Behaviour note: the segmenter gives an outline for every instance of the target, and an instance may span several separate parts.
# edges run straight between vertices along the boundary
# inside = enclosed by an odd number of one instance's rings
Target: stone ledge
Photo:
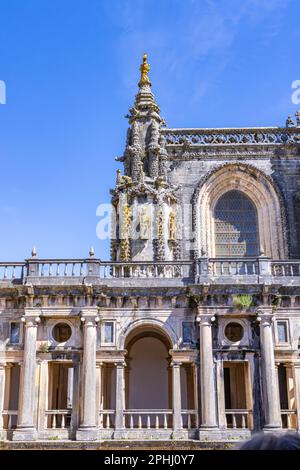
[[[121,441],[109,440],[100,442],[96,441],[91,442],[85,441],[58,441],[32,441],[16,442],[6,441],[0,442],[0,450],[78,450],[101,450],[105,451],[118,450],[166,450],[170,451],[175,450],[192,450],[196,451],[207,450],[227,450],[234,449],[237,444],[241,444],[243,441],[203,441],[202,442],[194,440],[166,441]]]

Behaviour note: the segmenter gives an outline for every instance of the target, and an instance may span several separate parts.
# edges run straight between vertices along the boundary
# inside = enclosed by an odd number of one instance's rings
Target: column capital
[[[21,318],[21,321],[24,323],[25,327],[37,327],[41,320],[40,315],[40,310],[36,311],[38,312],[34,311],[29,311],[31,312],[25,311],[25,316],[24,314]]]
[[[91,326],[95,327],[100,320],[99,316],[98,315],[98,309],[81,309],[80,316],[81,321],[84,325],[86,327]]]
[[[200,325],[205,326],[211,326],[211,325],[216,319],[215,315],[213,314],[201,314],[196,317],[196,320]]]
[[[266,311],[263,309],[258,309],[256,312],[258,316],[257,315],[257,320],[263,327],[267,326],[271,326],[275,320],[275,316],[273,315],[272,311],[268,311],[266,314]]]
[[[182,364],[182,362],[172,360],[172,362],[170,364],[171,367],[180,367]]]
[[[125,368],[126,364],[126,362],[124,361],[118,361],[114,363],[115,367],[118,368]]]

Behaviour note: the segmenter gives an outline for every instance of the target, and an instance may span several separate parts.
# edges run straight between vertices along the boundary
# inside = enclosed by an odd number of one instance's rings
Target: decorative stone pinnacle
[[[36,247],[33,246],[31,252],[32,259],[33,258],[37,256],[37,252]]]
[[[89,256],[92,257],[93,257],[95,253],[94,254],[94,250],[93,246],[91,246],[89,252]]]
[[[147,62],[147,55],[145,52],[143,56],[143,61],[140,67],[141,74],[141,78],[139,84],[139,86],[146,85],[150,85],[151,87],[151,83],[148,74],[150,70],[150,66]]]

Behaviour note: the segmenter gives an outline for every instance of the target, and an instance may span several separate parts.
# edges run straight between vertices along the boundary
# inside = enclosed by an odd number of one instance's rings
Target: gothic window
[[[216,257],[230,257],[257,256],[259,252],[257,216],[256,208],[249,198],[239,191],[235,190],[231,190],[221,196],[216,205],[214,213],[215,225],[215,251]]]

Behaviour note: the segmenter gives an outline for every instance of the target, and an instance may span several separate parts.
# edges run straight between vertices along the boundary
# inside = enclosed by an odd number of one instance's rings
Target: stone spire
[[[130,109],[130,113],[127,117],[129,118],[129,123],[132,124],[136,120],[142,119],[150,113],[151,117],[155,119],[160,123],[163,121],[159,115],[160,110],[156,102],[153,94],[151,90],[151,83],[149,77],[150,66],[147,61],[147,54],[143,54],[143,61],[140,67],[141,76],[138,85],[139,89],[135,99],[134,107]]]

